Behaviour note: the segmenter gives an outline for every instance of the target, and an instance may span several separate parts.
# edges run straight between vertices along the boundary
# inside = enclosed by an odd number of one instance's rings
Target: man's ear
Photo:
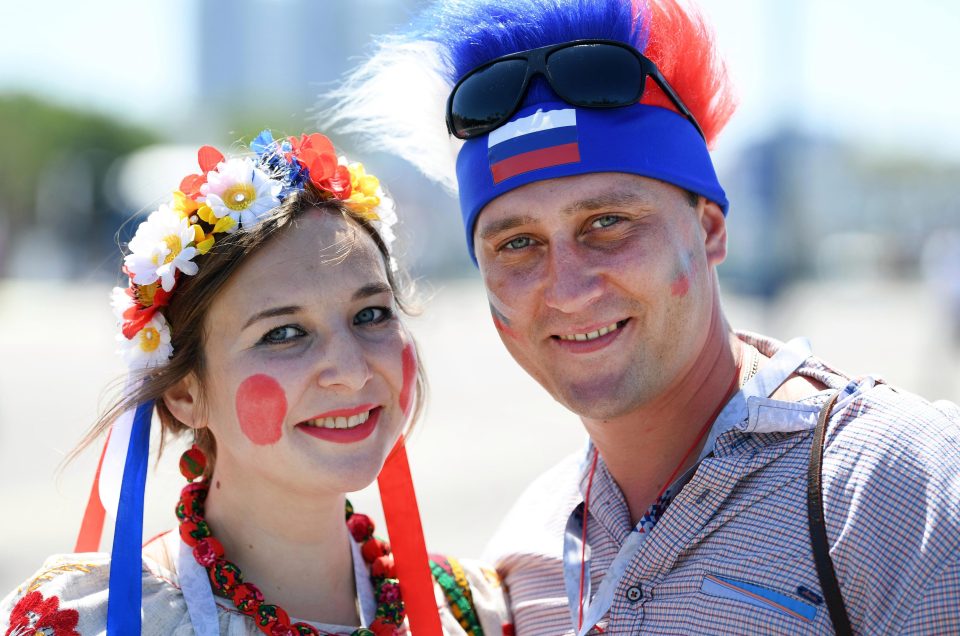
[[[714,267],[725,261],[727,250],[726,220],[722,209],[715,203],[701,196],[697,212],[703,234],[706,258],[709,265]]]
[[[203,416],[199,398],[200,394],[200,385],[195,375],[190,373],[164,392],[162,398],[168,410],[181,422],[191,428],[198,429],[206,427],[206,422]]]

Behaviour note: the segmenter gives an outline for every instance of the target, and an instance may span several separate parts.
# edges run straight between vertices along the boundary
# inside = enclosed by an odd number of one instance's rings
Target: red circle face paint
[[[276,443],[282,437],[282,427],[287,411],[287,404],[285,394],[279,383],[269,375],[257,374],[247,378],[238,387],[235,400],[237,416],[241,430],[255,445],[268,445]]]
[[[403,350],[402,355],[402,369],[403,383],[399,399],[399,404],[404,415],[408,415],[410,406],[412,401],[413,388],[415,383],[417,369],[415,352],[412,344],[407,344]]]
[[[688,293],[690,285],[689,277],[685,272],[675,279],[671,285],[671,294],[674,296],[684,296]]]

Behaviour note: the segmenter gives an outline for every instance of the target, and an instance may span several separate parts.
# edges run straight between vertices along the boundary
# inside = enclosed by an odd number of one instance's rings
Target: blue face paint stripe
[[[701,585],[701,591],[707,595],[743,602],[762,609],[777,611],[786,615],[809,622],[813,621],[817,613],[817,608],[797,599],[785,595],[756,585],[737,580],[708,574],[704,575]]]

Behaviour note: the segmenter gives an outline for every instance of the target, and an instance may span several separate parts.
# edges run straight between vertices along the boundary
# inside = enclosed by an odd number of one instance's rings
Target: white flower
[[[173,352],[169,325],[163,315],[158,312],[131,340],[121,334],[117,334],[117,340],[121,343],[120,352],[129,368],[133,370],[155,367],[163,364],[169,359]]]
[[[377,192],[380,202],[375,211],[380,220],[372,222],[387,247],[389,248],[396,238],[396,236],[392,228],[398,221],[394,201],[387,195],[383,192],[382,188],[378,188]]]
[[[129,244],[130,253],[124,261],[132,279],[137,285],[147,285],[160,279],[164,291],[171,291],[175,283],[175,276],[177,269],[187,275],[194,275],[198,270],[197,265],[191,261],[199,253],[195,247],[189,246],[195,239],[194,231],[186,220],[167,206],[162,204],[159,209],[151,214],[138,228],[136,234]]]
[[[207,181],[201,188],[201,193],[217,219],[228,215],[241,226],[249,229],[280,203],[278,196],[283,188],[281,182],[270,178],[263,171],[256,167],[249,157],[231,159],[220,163],[215,170],[207,173]],[[233,226],[232,231],[238,226]]]
[[[127,288],[114,287],[111,294],[111,307],[118,322],[122,322],[124,318],[123,315],[125,311],[134,305],[134,300],[127,292]]]

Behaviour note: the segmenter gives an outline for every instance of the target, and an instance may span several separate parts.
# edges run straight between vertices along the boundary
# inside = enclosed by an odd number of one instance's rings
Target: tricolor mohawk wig
[[[679,0],[439,0],[428,7],[404,31],[385,38],[373,55],[347,78],[339,90],[330,96],[331,106],[320,110],[324,125],[357,135],[378,149],[397,154],[417,166],[427,176],[456,192],[455,157],[462,142],[447,135],[444,116],[445,101],[454,84],[468,71],[499,56],[537,47],[584,38],[610,39],[629,43],[653,61],[701,125],[710,147],[736,108],[725,67],[716,53],[713,35],[697,11]],[[675,109],[669,100],[653,82],[648,82],[641,103]]]

